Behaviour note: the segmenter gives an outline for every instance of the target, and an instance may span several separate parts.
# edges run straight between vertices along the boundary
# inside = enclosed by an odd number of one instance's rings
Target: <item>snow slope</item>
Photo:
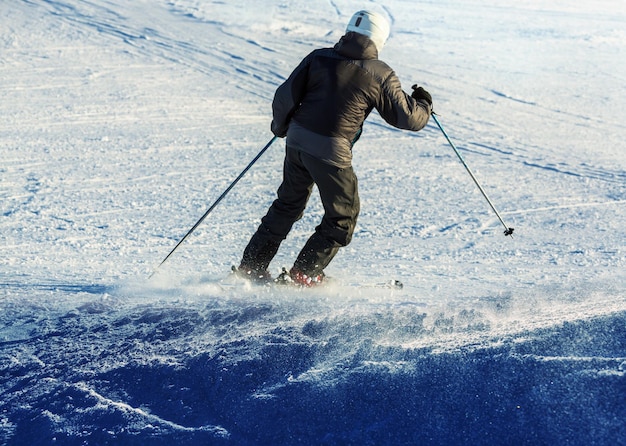
[[[88,0],[18,0],[0,3],[0,386],[0,444],[360,444],[626,444],[626,228],[626,126],[622,119],[626,93],[626,3],[607,1],[541,3],[537,0],[472,2],[346,1]],[[392,129],[373,113],[355,150],[355,168],[360,180],[362,212],[353,243],[341,251],[327,271],[336,283],[318,291],[251,288],[226,278],[272,199],[280,181],[283,141],[276,143],[168,262],[148,280],[157,265],[271,137],[269,129],[272,92],[310,50],[335,43],[352,13],[364,6],[386,13],[393,22],[392,35],[381,57],[394,67],[406,88],[418,82],[431,92],[441,121],[516,237],[503,237],[502,228],[434,123],[416,135]],[[313,196],[308,212],[285,242],[271,268],[289,266],[322,214],[319,200]],[[402,291],[375,286],[392,278],[404,281]]]

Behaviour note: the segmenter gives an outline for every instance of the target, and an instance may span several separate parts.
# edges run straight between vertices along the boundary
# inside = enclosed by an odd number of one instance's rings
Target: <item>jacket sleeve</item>
[[[286,137],[289,122],[299,106],[306,91],[306,87],[308,78],[308,71],[312,54],[303,59],[285,82],[278,87],[275,93],[272,105],[273,117],[271,125],[271,130],[277,137]]]
[[[393,70],[388,77],[383,81],[381,87],[379,104],[375,105],[377,110],[383,119],[391,125],[398,128],[407,130],[418,131],[425,127],[429,120],[432,110],[432,106],[423,100],[416,100],[402,90],[400,82]]]

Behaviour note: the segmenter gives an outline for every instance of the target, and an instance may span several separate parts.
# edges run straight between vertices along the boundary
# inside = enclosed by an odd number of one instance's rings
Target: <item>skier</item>
[[[325,213],[320,223],[299,254],[288,274],[293,281],[302,286],[312,286],[323,282],[325,269],[339,250],[350,243],[360,209],[357,181],[352,165],[352,147],[361,135],[363,123],[374,107],[387,123],[401,129],[419,131],[427,124],[432,110],[432,96],[421,87],[414,86],[411,96],[404,92],[394,71],[377,58],[390,34],[390,22],[381,14],[368,11],[358,11],[350,20],[345,34],[333,48],[317,49],[305,57],[284,83],[276,90],[272,105],[273,117],[271,128],[274,135],[286,139],[286,152],[283,170],[283,180],[277,192],[277,198],[270,207],[245,249],[237,273],[242,276],[260,282],[271,280],[268,266],[295,222],[301,218],[314,185],[317,185]]]

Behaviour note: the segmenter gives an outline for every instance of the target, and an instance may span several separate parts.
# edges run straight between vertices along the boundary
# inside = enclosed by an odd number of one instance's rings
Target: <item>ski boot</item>
[[[242,267],[237,268],[234,264],[231,269],[233,274],[237,277],[247,280],[254,284],[263,285],[271,283],[272,279],[271,275],[269,271],[262,271],[254,270],[250,268]]]

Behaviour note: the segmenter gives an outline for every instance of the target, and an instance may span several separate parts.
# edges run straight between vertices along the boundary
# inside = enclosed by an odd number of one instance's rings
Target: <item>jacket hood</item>
[[[334,47],[335,50],[341,55],[348,58],[360,60],[377,59],[378,57],[378,50],[374,42],[369,37],[355,32],[349,32],[344,35]]]

